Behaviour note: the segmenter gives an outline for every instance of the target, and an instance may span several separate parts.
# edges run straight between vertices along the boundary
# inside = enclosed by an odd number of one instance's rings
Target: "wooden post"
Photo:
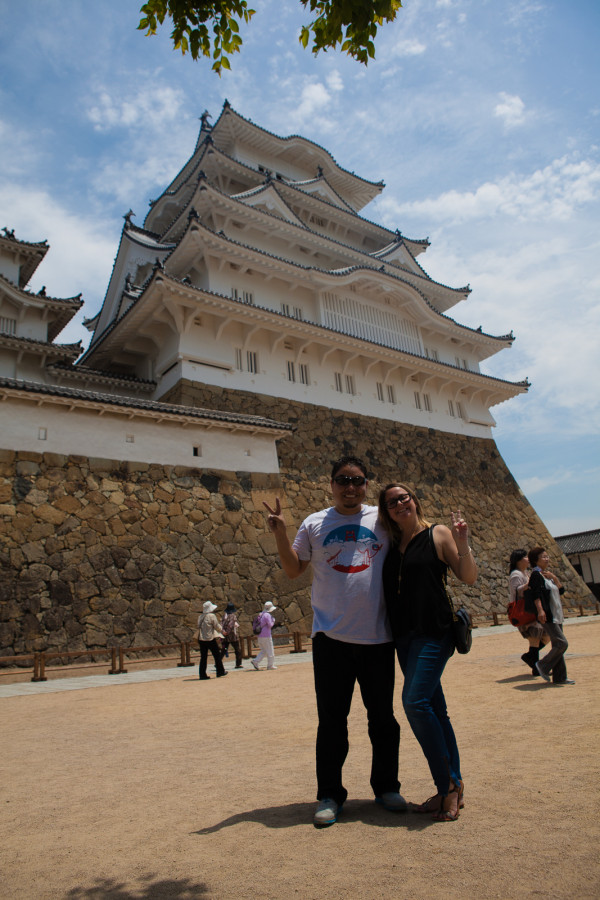
[[[498,618],[498,614],[495,612],[492,613],[493,619],[493,624],[494,626],[498,626],[499,624]]]
[[[120,645],[119,650],[119,667],[118,674],[126,674],[127,670],[124,667],[124,649]]]
[[[109,670],[108,674],[118,674],[117,665],[117,658],[116,647],[111,647],[111,667]]]

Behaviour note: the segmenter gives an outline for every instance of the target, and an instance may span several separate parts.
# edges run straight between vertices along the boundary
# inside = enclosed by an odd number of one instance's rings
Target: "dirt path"
[[[568,668],[577,685],[552,688],[529,676],[519,657],[526,644],[516,633],[477,637],[470,655],[451,659],[443,681],[462,756],[466,806],[458,822],[442,824],[414,814],[394,815],[373,804],[368,781],[370,754],[363,707],[356,695],[350,722],[351,749],[344,773],[350,798],[337,825],[320,831],[313,828],[315,715],[311,665],[283,665],[275,672],[245,670],[201,684],[192,670],[173,680],[0,700],[3,822],[1,893],[8,900],[60,900],[64,898],[216,900],[301,900],[411,898],[600,898],[599,737],[600,621],[568,626]],[[422,801],[433,792],[425,762],[402,714],[398,693],[397,710],[402,729],[401,760],[402,792],[412,801]]]

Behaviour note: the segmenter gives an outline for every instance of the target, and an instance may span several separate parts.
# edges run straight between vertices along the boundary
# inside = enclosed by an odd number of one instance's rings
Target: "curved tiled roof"
[[[472,372],[450,363],[432,360],[406,350],[400,350],[387,344],[347,333],[306,319],[300,320],[291,319],[282,312],[255,304],[250,307],[243,301],[205,289],[198,289],[167,273],[155,267],[153,273],[142,287],[142,292],[136,300],[122,315],[118,320],[113,320],[94,344],[89,347],[83,356],[82,360],[91,355],[126,317],[132,314],[157,275],[172,282],[194,291],[223,300],[238,306],[246,311],[250,309],[267,313],[272,316],[296,323],[299,327],[308,326],[330,334],[341,335],[347,339],[397,352],[433,366],[457,371],[465,376],[469,375],[481,380],[503,384],[527,390],[531,386],[528,380],[513,382],[494,376],[490,376],[480,372]],[[470,331],[471,329],[454,322],[457,327]],[[485,335],[495,340],[506,340],[506,338],[496,338],[490,335]]]
[[[304,269],[310,269],[336,274],[343,271],[344,274],[358,268],[369,268],[375,271],[381,271],[381,266],[377,268],[373,266],[352,266],[337,270],[324,270],[306,266],[275,255],[235,240],[225,235],[220,234],[227,240],[236,245],[272,258],[298,266]],[[414,258],[407,246],[407,251],[423,274],[412,272],[393,263],[386,264],[416,279],[422,279],[431,285],[453,293],[463,295],[471,291],[469,287],[455,288],[435,281],[429,276],[424,271]],[[302,227],[303,233],[309,232],[321,241],[330,243],[349,251],[354,255],[359,255],[370,261],[375,255],[365,250],[361,250],[340,241],[328,235],[324,235],[311,229],[308,225],[299,226],[291,221],[287,223],[291,227]],[[247,205],[238,200],[237,195],[227,194],[209,182],[207,188],[219,195],[228,201],[242,204],[246,210]],[[193,206],[194,196],[192,195],[186,207],[182,209],[172,224],[190,217],[190,212],[188,207]],[[266,209],[252,208],[262,216],[269,216],[279,223],[283,220]],[[424,298],[430,307],[435,310],[438,314],[443,315],[430,301],[423,293]],[[271,182],[270,187],[278,194],[277,183]],[[204,223],[198,222],[204,228],[215,235]],[[392,277],[397,277],[394,272],[385,272]],[[285,198],[281,197],[281,202],[286,203]],[[181,243],[183,235],[176,244]]]
[[[10,250],[14,250],[16,245],[19,252],[27,257],[27,262],[21,265],[19,284],[20,287],[24,287],[29,281],[50,247],[46,240],[39,242],[22,241],[14,236],[14,229],[10,230],[5,226],[0,233],[0,247],[2,244]]]
[[[461,324],[437,309],[418,286],[413,284],[401,275],[406,274],[418,279],[418,274],[404,271],[398,267],[398,272],[381,271],[381,267],[365,264],[358,264],[345,267],[335,270],[327,270],[314,266],[305,265],[237,241],[221,232],[217,233],[195,218],[194,222],[195,228],[201,228],[210,235],[228,243],[246,250],[308,272],[316,272],[328,276],[337,277],[363,271],[384,275],[411,287],[419,294],[430,309],[437,315],[456,326],[469,332],[472,336],[479,335],[487,339],[507,341],[515,339],[512,335],[494,336]],[[452,291],[461,292],[465,289],[454,289],[438,283],[427,277],[427,282]],[[271,215],[263,210],[258,210],[261,214]],[[353,248],[348,248],[354,252],[361,253]],[[335,243],[340,243],[332,239],[328,239]],[[369,254],[362,254],[370,259]],[[222,195],[230,199],[229,195]],[[165,262],[170,258],[166,257]],[[211,188],[216,191],[219,189]]]
[[[316,148],[343,174],[371,189],[367,192],[371,195],[370,199],[377,195],[385,186],[382,180],[376,182],[359,176],[354,172],[346,169],[339,164],[328,150],[315,142],[300,135],[295,134],[282,137],[260,126],[237,112],[226,98],[221,112],[210,132],[211,136],[217,132],[222,121],[229,115],[233,115],[241,122],[260,132],[273,138],[281,144],[290,144],[294,142],[299,142],[308,147]]]
[[[4,333],[0,333],[0,344],[15,349],[29,349],[33,352],[42,353],[49,353],[55,355],[65,355],[70,356],[75,360],[81,353],[83,348],[81,342],[77,342],[72,344],[58,344],[48,341],[42,341],[29,338],[12,335]]]
[[[77,389],[7,378],[0,376],[0,388],[25,392],[29,394],[40,394],[107,405],[116,407],[143,410],[151,413],[233,424],[261,429],[290,432],[294,430],[294,426],[259,416],[171,404],[134,398],[125,398],[114,395]]]
[[[588,553],[600,550],[600,529],[593,530],[555,537],[554,539],[562,551],[566,555]]]
[[[76,366],[62,362],[49,363],[46,368],[54,372],[57,372],[68,378],[79,379],[88,378],[103,382],[114,384],[118,384],[128,387],[134,386],[145,391],[150,391],[156,389],[156,382],[135,377],[98,369],[84,365],[78,365]]]

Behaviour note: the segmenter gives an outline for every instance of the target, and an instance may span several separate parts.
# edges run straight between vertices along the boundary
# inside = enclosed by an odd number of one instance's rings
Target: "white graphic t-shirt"
[[[361,644],[385,643],[392,639],[387,620],[382,587],[382,568],[389,544],[386,533],[379,523],[377,506],[363,506],[361,512],[351,516],[341,514],[331,507],[308,516],[300,526],[293,545],[300,559],[312,562],[313,578],[311,599],[314,615],[312,633],[322,632],[337,640]]]

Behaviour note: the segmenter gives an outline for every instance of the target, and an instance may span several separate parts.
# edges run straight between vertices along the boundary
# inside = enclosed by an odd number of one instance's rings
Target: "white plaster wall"
[[[231,340],[229,362],[232,368],[227,371],[198,363],[205,353],[207,361],[214,358],[216,347],[196,347],[194,360],[184,359],[160,382],[155,398],[162,396],[182,378],[234,390],[250,391],[370,416],[436,429],[444,432],[489,438],[495,421],[487,408],[482,405],[461,400],[468,420],[450,416],[448,409],[447,396],[440,396],[429,390],[433,411],[416,409],[414,391],[419,389],[418,384],[411,381],[405,386],[391,379],[395,392],[396,403],[387,401],[387,386],[384,384],[384,402],[377,398],[376,382],[382,380],[375,366],[366,377],[357,365],[344,370],[343,361],[332,354],[322,364],[314,353],[298,353],[284,349],[283,341],[274,351],[258,337],[247,348],[243,348],[243,365],[246,366],[246,349],[254,350],[258,353],[259,370],[257,374],[235,369],[235,339]],[[346,372],[354,376],[356,395],[335,390],[334,371],[342,372],[344,389]],[[310,381],[308,386],[300,384],[299,363],[308,364]],[[295,361],[297,381],[292,384],[288,379],[287,360]],[[474,418],[489,425],[467,421]]]
[[[138,418],[129,419],[123,415],[106,414],[101,416],[92,411],[80,410],[69,412],[67,407],[52,405],[37,406],[28,401],[11,398],[0,404],[0,444],[3,449],[68,454],[151,463],[233,471],[248,471],[264,473],[277,473],[279,469],[274,435],[237,431],[224,427],[211,430],[205,425],[182,425],[170,422]],[[194,456],[194,447],[198,447],[201,455]]]

